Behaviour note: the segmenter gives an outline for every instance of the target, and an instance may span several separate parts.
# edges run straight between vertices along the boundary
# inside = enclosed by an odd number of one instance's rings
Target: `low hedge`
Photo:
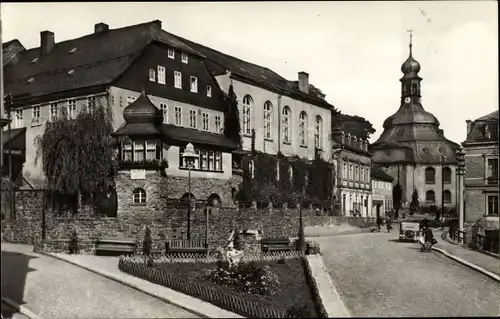
[[[320,318],[328,318],[328,314],[324,306],[319,293],[319,289],[316,282],[313,277],[312,275],[312,271],[306,257],[302,256],[301,258],[303,265],[307,282],[311,290],[312,295],[316,310]]]

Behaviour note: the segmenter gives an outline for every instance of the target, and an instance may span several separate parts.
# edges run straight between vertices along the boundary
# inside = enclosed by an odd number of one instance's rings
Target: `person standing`
[[[376,223],[377,223],[377,227],[379,232],[381,231],[382,222],[382,218],[379,216],[377,216]]]
[[[386,225],[388,232],[389,234],[392,228],[392,220],[391,216],[387,216],[386,221]]]

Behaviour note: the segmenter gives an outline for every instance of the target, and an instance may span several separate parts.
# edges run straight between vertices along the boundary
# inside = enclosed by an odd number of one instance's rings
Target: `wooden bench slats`
[[[100,246],[96,248],[96,250],[101,251],[122,251],[133,252],[135,251],[135,247],[124,246],[108,245],[100,245]]]
[[[205,253],[209,250],[207,249],[205,240],[203,239],[186,240],[182,239],[171,240],[167,241],[166,246],[166,252],[169,253]]]
[[[134,244],[134,245],[138,242],[134,239],[120,238],[99,238],[97,241],[97,243],[108,243],[127,244]]]

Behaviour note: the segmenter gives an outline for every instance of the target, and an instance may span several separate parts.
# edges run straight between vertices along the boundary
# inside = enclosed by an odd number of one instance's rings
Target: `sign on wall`
[[[137,180],[146,179],[146,170],[142,169],[131,169],[130,171],[131,175],[130,175],[132,180]]]

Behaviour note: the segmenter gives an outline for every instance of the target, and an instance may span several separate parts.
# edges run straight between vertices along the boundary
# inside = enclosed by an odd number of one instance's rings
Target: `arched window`
[[[435,184],[435,169],[431,167],[427,167],[425,171],[425,178],[426,184]]]
[[[444,203],[451,203],[451,192],[449,190],[445,190],[443,193]]]
[[[133,201],[135,204],[144,203],[146,202],[146,193],[144,189],[140,188],[136,188],[133,192]]]
[[[246,95],[243,99],[243,118],[242,116],[243,122],[243,134],[251,135],[251,129],[252,131],[251,122],[251,111],[253,104],[253,99],[248,95]]]
[[[291,109],[287,106],[283,107],[282,116],[283,138],[283,142],[288,143],[290,143],[291,139]]]
[[[431,190],[426,192],[426,203],[435,203],[435,195],[434,191]]]
[[[299,116],[299,141],[301,146],[307,146],[307,114],[303,111],[302,111]]]
[[[322,149],[322,138],[323,132],[322,120],[321,116],[317,115],[315,121],[315,147],[318,149]]]
[[[446,184],[451,184],[451,169],[449,167],[445,167],[444,166],[442,175],[443,173],[442,179],[443,177],[443,182]]]
[[[272,106],[271,102],[267,101],[264,105],[264,134],[265,138],[270,139],[272,138],[272,110],[273,106]]]
[[[208,197],[208,202],[209,206],[216,207],[220,206],[221,200],[220,196],[218,194],[214,193]]]

